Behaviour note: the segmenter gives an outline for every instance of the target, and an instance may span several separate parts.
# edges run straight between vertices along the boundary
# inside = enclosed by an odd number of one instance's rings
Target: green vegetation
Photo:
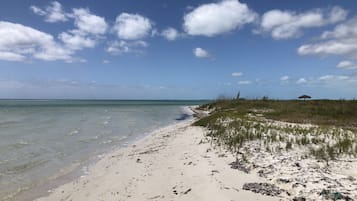
[[[209,104],[201,106],[201,109],[215,109],[212,114],[197,121],[194,125],[207,127],[210,131],[206,134],[214,142],[218,145],[223,146],[235,153],[240,153],[246,142],[255,142],[261,145],[258,151],[263,150],[271,152],[276,152],[284,150],[288,151],[294,149],[294,147],[307,148],[314,157],[328,161],[332,160],[341,155],[357,157],[357,133],[355,132],[357,127],[357,101],[348,101],[342,100],[334,101],[330,100],[296,101],[284,101],[270,100],[266,98],[260,100],[222,100]],[[315,125],[306,125],[278,122],[279,121],[301,123],[310,123]]]
[[[309,123],[319,125],[332,125],[340,127],[357,128],[357,100],[311,100],[307,101],[293,100],[288,100],[284,101],[280,100],[269,100],[266,96],[261,100],[222,100],[201,106],[202,109],[208,108],[206,109],[216,108],[216,113],[229,112],[231,116],[239,115],[237,116],[245,115],[248,113],[257,113],[264,114],[265,118],[288,122],[299,123]]]

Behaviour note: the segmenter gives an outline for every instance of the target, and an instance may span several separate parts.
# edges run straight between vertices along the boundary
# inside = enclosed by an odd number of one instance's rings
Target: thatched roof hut
[[[306,95],[303,95],[298,97],[300,99],[306,100],[307,99],[311,99],[311,96]]]

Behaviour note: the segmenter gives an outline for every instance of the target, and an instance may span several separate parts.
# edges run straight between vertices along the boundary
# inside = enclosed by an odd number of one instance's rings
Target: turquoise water
[[[1,200],[19,200],[21,194],[35,195],[38,190],[57,180],[63,179],[74,171],[80,169],[91,160],[95,160],[98,156],[112,149],[123,146],[143,136],[154,129],[176,122],[184,111],[183,106],[203,104],[207,101],[138,101],[60,100],[0,100],[0,196]]]

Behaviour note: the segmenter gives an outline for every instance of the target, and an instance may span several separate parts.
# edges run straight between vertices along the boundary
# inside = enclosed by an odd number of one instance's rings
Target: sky
[[[357,3],[352,0],[341,1],[323,0],[308,1],[296,0],[272,0],[268,1],[254,0],[180,1],[166,0],[144,1],[134,0],[68,1],[2,0],[0,8],[0,98],[51,99],[214,99],[218,97],[234,97],[239,91],[242,98],[260,98],[264,96],[276,99],[294,99],[303,94],[308,94],[314,98],[345,99],[357,99]]]

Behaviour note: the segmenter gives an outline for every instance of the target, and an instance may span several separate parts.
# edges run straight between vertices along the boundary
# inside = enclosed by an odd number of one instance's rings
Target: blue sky
[[[145,1],[128,0],[78,1],[25,1],[3,0],[0,7],[0,98],[30,98],[151,99],[209,99],[221,96],[234,96],[239,90],[242,97],[255,98],[266,96],[273,98],[291,99],[303,94],[308,94],[315,98],[357,98],[357,4],[353,1],[322,0],[318,1],[291,1],[281,0],[261,1],[257,0],[247,1],[228,0],[212,1],[169,1],[165,0]]]

